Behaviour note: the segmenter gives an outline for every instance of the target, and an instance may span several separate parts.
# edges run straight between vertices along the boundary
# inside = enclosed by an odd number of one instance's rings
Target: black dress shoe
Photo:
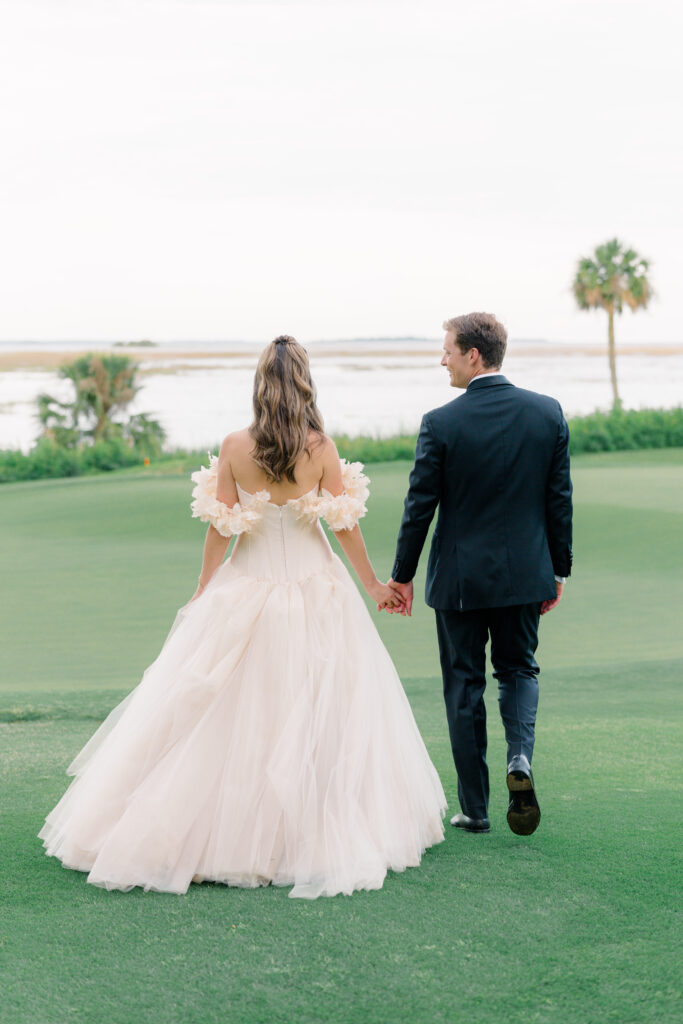
[[[507,768],[507,786],[510,793],[510,801],[507,814],[508,825],[513,832],[518,835],[530,835],[537,829],[541,815],[535,792],[532,771],[528,760],[524,754],[513,756]]]
[[[450,822],[452,826],[463,829],[470,832],[481,833],[488,833],[490,830],[490,822],[488,818],[478,819],[471,818],[464,814],[460,813],[451,818]]]

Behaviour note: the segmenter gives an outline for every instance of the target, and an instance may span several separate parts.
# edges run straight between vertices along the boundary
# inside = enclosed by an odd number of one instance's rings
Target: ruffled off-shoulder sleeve
[[[352,530],[367,511],[366,504],[369,494],[369,478],[363,472],[363,464],[359,462],[349,463],[343,458],[341,462],[343,493],[335,496],[324,488],[319,496],[307,495],[293,502],[298,517],[310,521],[323,517],[333,531]]]
[[[216,499],[218,458],[210,454],[208,467],[203,466],[190,476],[195,485],[192,494],[191,512],[193,517],[199,518],[203,522],[209,522],[222,536],[229,537],[237,534],[250,532],[263,516],[263,508],[270,498],[269,491],[260,491],[253,495],[248,505],[242,507],[239,501],[231,507]]]

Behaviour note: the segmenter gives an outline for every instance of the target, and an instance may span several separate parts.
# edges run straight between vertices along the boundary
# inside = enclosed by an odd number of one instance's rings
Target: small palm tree
[[[614,330],[614,312],[621,314],[625,304],[635,313],[639,308],[645,308],[652,296],[652,287],[647,276],[649,262],[615,238],[595,248],[593,257],[584,257],[579,260],[573,284],[573,292],[579,308],[583,310],[601,308],[608,313],[608,354],[614,407],[619,408],[621,404],[618,392]]]
[[[112,355],[99,355],[90,353],[60,367],[60,376],[72,380],[76,390],[76,408],[94,421],[92,435],[94,440],[105,439],[111,435],[113,428],[112,413],[122,409],[130,403],[139,389],[134,383],[137,367],[135,361],[126,356]]]
[[[38,395],[38,417],[43,428],[43,436],[50,437],[60,446],[76,447],[88,438],[96,441],[122,437],[133,447],[137,446],[146,454],[159,454],[165,435],[160,425],[148,415],[141,413],[131,417],[124,423],[114,420],[112,415],[125,409],[140,389],[136,382],[137,362],[127,356],[88,353],[60,367],[59,376],[71,381],[74,387],[73,401],[61,401],[47,394]]]

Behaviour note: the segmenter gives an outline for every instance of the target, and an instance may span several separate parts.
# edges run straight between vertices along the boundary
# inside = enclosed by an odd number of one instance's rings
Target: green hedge
[[[599,412],[569,420],[572,454],[656,448],[683,447],[683,407],[666,410],[614,410],[608,413]],[[0,483],[5,482],[73,476],[143,465],[143,453],[120,440],[101,441],[78,449],[65,449],[44,438],[27,455],[19,451],[0,450]],[[366,436],[352,437],[343,435],[335,438],[340,455],[352,461],[367,463],[414,459],[416,435],[402,435],[384,439]],[[164,466],[189,470],[207,462],[206,452],[189,452],[178,450],[151,459],[155,469]]]
[[[5,482],[76,476],[143,464],[143,455],[121,440],[100,441],[78,449],[62,448],[50,440],[42,439],[26,455],[19,451],[0,450],[0,483]]]
[[[340,457],[345,458],[349,461],[358,461],[365,463],[406,460],[412,461],[414,459],[417,434],[411,435],[399,435],[387,438],[375,438],[368,436],[348,437],[347,435],[335,436],[335,440]]]
[[[586,416],[573,418],[569,421],[572,455],[587,452],[683,447],[683,406],[672,409],[614,410],[609,413],[596,412]]]

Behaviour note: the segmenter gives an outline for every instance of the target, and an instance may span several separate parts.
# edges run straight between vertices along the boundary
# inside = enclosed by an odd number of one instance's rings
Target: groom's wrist
[[[555,578],[554,576],[556,582],[561,584],[565,584],[567,580],[567,577],[560,576],[555,574]]]

